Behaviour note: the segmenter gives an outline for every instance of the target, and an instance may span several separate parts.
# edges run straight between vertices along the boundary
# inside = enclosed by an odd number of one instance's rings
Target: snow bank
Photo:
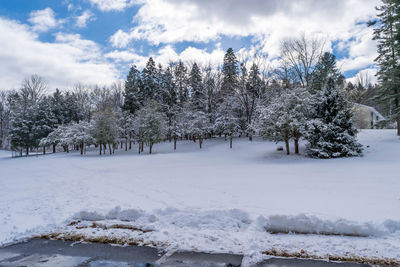
[[[369,236],[381,236],[388,233],[400,230],[398,222],[393,222],[381,225],[377,225],[370,223],[365,223],[361,224],[356,222],[343,219],[333,220],[325,220],[312,215],[300,214],[296,216],[280,215],[267,216],[267,218],[261,217],[258,220],[259,224],[267,231],[273,233],[286,233],[309,234],[335,235],[354,236],[366,237]]]
[[[71,217],[75,220],[90,221],[119,220],[129,222],[135,222],[142,225],[158,222],[165,227],[168,225],[191,228],[225,229],[246,228],[252,224],[270,233],[277,234],[308,234],[331,235],[363,237],[382,237],[400,231],[400,221],[388,220],[381,224],[367,223],[359,223],[343,219],[331,220],[327,219],[323,219],[313,215],[301,214],[293,216],[285,215],[271,215],[266,217],[260,216],[255,220],[250,219],[249,214],[238,209],[226,210],[200,211],[171,209],[156,210],[151,213],[148,213],[142,210],[131,209],[123,210],[118,206],[104,214],[93,211],[82,211]]]

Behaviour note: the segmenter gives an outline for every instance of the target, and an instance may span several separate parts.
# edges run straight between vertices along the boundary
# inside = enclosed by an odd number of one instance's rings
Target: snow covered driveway
[[[337,255],[347,254],[356,256],[400,259],[400,141],[393,130],[366,130],[359,133],[359,140],[365,147],[364,157],[327,160],[312,159],[301,156],[287,156],[277,151],[274,143],[262,141],[234,140],[233,149],[229,150],[229,144],[221,139],[205,140],[203,149],[199,149],[197,144],[185,141],[179,142],[175,153],[172,142],[154,145],[154,155],[137,155],[136,148],[129,152],[119,151],[113,156],[97,156],[97,150],[82,157],[77,153],[51,155],[13,159],[6,157],[6,152],[0,152],[0,245],[34,235],[58,231],[72,220],[94,221],[109,224],[119,220],[127,220],[137,226],[149,228],[151,232],[133,234],[123,230],[102,230],[98,232],[83,229],[83,233],[95,235],[140,235],[142,240],[163,243],[170,247],[219,252],[250,253],[271,250],[299,251],[304,248],[307,253],[323,257],[326,253]],[[303,234],[271,234],[265,230],[276,233],[289,231]],[[66,227],[65,231],[76,231]]]

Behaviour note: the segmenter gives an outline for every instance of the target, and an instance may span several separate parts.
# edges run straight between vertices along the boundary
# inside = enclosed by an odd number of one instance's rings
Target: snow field
[[[322,257],[327,254],[400,259],[400,156],[400,141],[393,130],[367,130],[359,133],[359,140],[365,146],[364,157],[322,160],[293,155],[288,157],[281,151],[276,151],[276,144],[259,140],[251,142],[244,138],[234,140],[233,149],[222,139],[205,140],[201,151],[194,142],[180,141],[174,153],[172,142],[154,145],[154,155],[137,155],[137,146],[130,152],[119,151],[113,156],[98,156],[96,150],[82,157],[76,152],[33,157],[12,159],[4,152],[0,152],[0,245],[36,235],[60,231],[67,233],[83,233],[88,236],[94,235],[139,238],[144,241],[165,244],[167,248],[194,249],[201,251],[244,253],[248,255],[271,249],[298,252],[303,249],[308,253]],[[128,229],[97,229],[87,228],[77,229],[72,226],[65,226],[72,220],[80,220],[83,225],[93,221],[108,225],[123,221],[152,232],[132,231]],[[304,234],[272,234],[275,232],[292,232]]]

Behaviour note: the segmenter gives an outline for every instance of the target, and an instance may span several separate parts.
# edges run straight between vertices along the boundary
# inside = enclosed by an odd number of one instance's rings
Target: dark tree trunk
[[[125,146],[125,151],[129,150],[128,149],[128,141],[126,139]]]
[[[232,144],[233,138],[231,134],[230,139],[230,148],[232,148]]]
[[[45,156],[46,152],[46,148],[47,147],[43,146],[43,153]]]
[[[249,137],[249,141],[253,141],[253,137],[252,134],[248,134],[250,135],[247,137]]]
[[[290,153],[289,144],[289,140],[287,139],[285,139],[286,153],[288,156]]]
[[[26,156],[30,155],[29,154],[29,147],[27,145],[26,150]]]
[[[294,139],[295,150],[295,154],[299,154],[299,139],[297,138]]]
[[[153,144],[151,141],[149,144],[149,153],[152,154],[152,148]]]
[[[103,154],[106,155],[107,144],[105,142],[103,145]]]
[[[177,138],[178,137],[174,137],[174,150],[176,150]]]
[[[83,151],[84,145],[82,144],[80,144],[80,154],[83,155]]]
[[[53,153],[56,153],[56,145],[54,144],[52,145],[53,149]]]
[[[100,143],[99,148],[99,155],[102,155],[102,147]]]
[[[109,154],[112,155],[112,148],[110,143],[108,144],[109,148]]]
[[[200,150],[202,148],[202,144],[203,140],[200,136],[199,138],[199,142]]]
[[[397,120],[397,135],[400,136],[400,117],[398,118],[397,118],[396,122]]]

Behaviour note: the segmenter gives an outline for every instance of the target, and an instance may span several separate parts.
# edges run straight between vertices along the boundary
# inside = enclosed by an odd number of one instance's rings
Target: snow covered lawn
[[[131,152],[118,151],[112,156],[98,156],[96,150],[84,156],[74,153],[60,153],[52,155],[12,159],[9,152],[0,151],[0,245],[36,235],[50,233],[58,233],[96,237],[105,236],[156,244],[171,249],[194,249],[203,251],[243,253],[256,259],[262,251],[272,254],[283,252],[290,254],[301,253],[315,257],[326,258],[327,254],[338,257],[400,260],[400,140],[392,130],[364,130],[359,135],[359,140],[365,146],[364,157],[327,160],[310,159],[303,156],[286,156],[283,151],[276,151],[276,144],[259,140],[251,142],[244,138],[234,140],[233,149],[229,149],[229,142],[222,139],[205,140],[201,151],[196,143],[185,141],[178,142],[177,151],[173,152],[173,142],[154,145],[154,155],[138,155],[136,146]],[[79,220],[80,227],[66,225]],[[287,235],[282,232],[296,232]],[[125,223],[130,227],[120,227]]]

